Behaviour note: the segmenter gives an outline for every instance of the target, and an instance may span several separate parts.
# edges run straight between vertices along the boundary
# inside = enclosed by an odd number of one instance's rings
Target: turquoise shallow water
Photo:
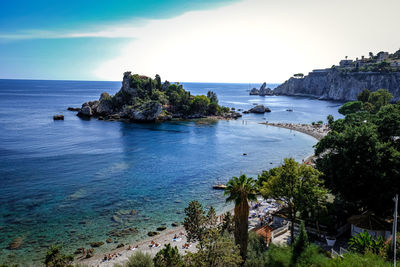
[[[78,247],[88,247],[91,241],[104,241],[112,230],[121,230],[135,227],[139,231],[122,237],[112,237],[117,242],[131,242],[141,239],[160,225],[182,220],[184,208],[190,200],[197,199],[206,206],[213,205],[219,210],[225,207],[223,192],[212,190],[212,185],[243,173],[253,176],[265,169],[279,165],[284,157],[293,157],[299,160],[312,153],[315,139],[304,134],[258,124],[264,120],[278,121],[309,122],[324,119],[329,113],[338,116],[336,109],[341,104],[304,98],[248,96],[248,84],[203,84],[185,83],[185,87],[195,94],[205,93],[210,89],[216,91],[222,104],[239,108],[250,108],[254,102],[267,104],[273,112],[264,116],[250,114],[237,121],[221,121],[212,125],[197,125],[193,122],[174,122],[158,124],[135,124],[78,119],[73,112],[64,111],[69,106],[79,106],[82,102],[97,98],[103,90],[114,93],[119,89],[120,83],[108,82],[33,81],[0,80],[0,181],[1,185],[0,204],[0,263],[9,262],[38,265],[50,243],[60,243],[71,253]],[[23,240],[21,247],[16,250],[7,250],[8,244],[18,236]],[[64,113],[65,121],[52,121],[54,113]],[[98,251],[114,248],[116,243],[103,245]],[[136,211],[134,216],[127,215],[132,208]],[[287,107],[293,108],[295,112],[285,112]]]

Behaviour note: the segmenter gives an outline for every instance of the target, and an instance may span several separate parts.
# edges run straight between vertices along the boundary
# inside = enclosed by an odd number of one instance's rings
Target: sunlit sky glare
[[[394,52],[400,48],[399,20],[400,0],[240,0],[204,0],[188,1],[180,0],[162,1],[148,0],[144,1],[130,0],[121,1],[91,0],[80,1],[46,0],[40,1],[0,0],[0,78],[96,80],[121,80],[124,70],[151,76],[159,73],[164,80],[187,82],[241,82],[246,83],[283,82],[294,73],[307,73],[313,69],[329,67],[345,57],[354,58],[373,52],[385,51]]]

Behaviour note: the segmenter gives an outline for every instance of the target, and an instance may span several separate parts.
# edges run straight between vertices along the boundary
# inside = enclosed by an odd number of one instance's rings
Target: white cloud
[[[101,65],[95,72],[98,77],[103,79],[120,80],[123,72],[127,70],[152,76],[158,73],[164,79],[175,81],[232,82],[282,82],[296,72],[307,72],[315,68],[329,67],[345,56],[355,57],[373,51],[387,50],[394,51],[400,47],[400,35],[396,34],[397,15],[400,5],[398,1],[358,0],[352,2],[343,0],[333,1],[319,1],[315,0],[295,1],[291,0],[275,1],[248,0],[214,10],[190,12],[171,19],[161,20],[150,20],[141,27],[126,29],[124,34],[130,34],[137,39],[128,44],[121,52],[120,56]]]
[[[117,25],[103,25],[100,30],[89,30],[81,32],[55,32],[33,31],[17,35],[0,35],[0,38],[73,38],[92,37],[115,38],[135,38],[120,50],[119,56],[100,65],[93,73],[101,80],[120,80],[124,71],[130,70],[137,73],[153,76],[157,73],[164,79],[172,81],[237,82],[282,82],[294,73],[310,71],[315,68],[329,67],[345,56],[353,57],[367,55],[369,51],[377,52],[381,50],[392,51],[400,48],[400,35],[396,34],[398,25],[397,12],[400,8],[400,2],[396,0],[341,0],[331,1],[309,0],[282,0],[278,1],[266,0],[245,0],[238,3],[212,10],[189,12],[174,18],[158,20],[134,21]]]

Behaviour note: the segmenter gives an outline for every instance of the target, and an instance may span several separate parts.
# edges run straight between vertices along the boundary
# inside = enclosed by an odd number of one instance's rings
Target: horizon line
[[[66,81],[87,82],[122,82],[122,78],[121,80],[84,80],[64,79],[46,79],[26,78],[0,78],[0,80],[7,80],[36,81]],[[171,83],[203,83],[224,84],[261,84],[265,82],[212,82],[186,81],[178,81],[180,82],[172,81],[168,81]],[[284,82],[268,82],[264,81],[268,84],[281,84]]]

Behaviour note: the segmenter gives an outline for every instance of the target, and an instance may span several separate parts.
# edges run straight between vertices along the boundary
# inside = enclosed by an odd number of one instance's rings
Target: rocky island
[[[341,60],[338,66],[335,65],[330,68],[314,70],[305,76],[300,73],[291,78],[273,90],[274,95],[307,96],[328,100],[352,101],[357,99],[357,95],[361,93],[365,88],[371,91],[375,91],[382,88],[386,89],[394,96],[393,101],[400,101],[400,49],[391,55],[387,52],[380,52],[375,56],[371,51],[368,58],[363,56],[355,60],[347,59]]]
[[[116,120],[138,122],[144,122],[165,121],[175,119],[188,119],[212,117],[223,119],[236,119],[243,115],[227,108],[219,105],[217,96],[214,92],[210,91],[206,95],[199,95],[193,96],[178,83],[171,84],[166,80],[163,84],[159,75],[155,75],[155,79],[145,76],[129,72],[125,72],[123,78],[122,87],[113,97],[104,91],[98,100],[91,101],[83,103],[81,108],[67,108],[71,111],[78,111],[77,116],[84,118],[89,118],[93,117],[102,120]]]
[[[249,94],[252,95],[266,96],[267,95],[274,95],[274,91],[271,89],[266,87],[266,82],[265,82],[261,85],[260,89],[254,88],[251,90]]]

